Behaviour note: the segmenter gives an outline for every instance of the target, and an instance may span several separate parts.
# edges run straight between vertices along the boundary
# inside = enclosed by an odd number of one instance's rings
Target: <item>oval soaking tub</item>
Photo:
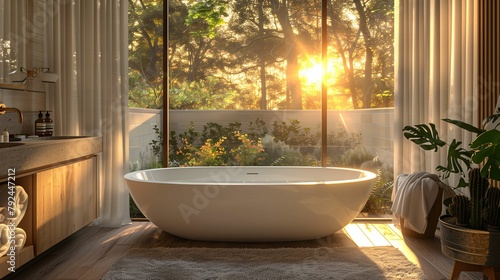
[[[287,241],[317,239],[334,233],[350,223],[361,211],[370,195],[376,175],[367,171],[353,169],[321,167],[283,167],[220,166],[216,167],[191,167],[154,169],[132,172],[124,175],[131,194],[142,213],[154,224],[163,230],[179,237],[196,240],[253,242],[270,241]]]

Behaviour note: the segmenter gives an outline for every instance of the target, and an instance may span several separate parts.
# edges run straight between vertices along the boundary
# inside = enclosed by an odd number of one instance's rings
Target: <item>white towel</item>
[[[8,252],[10,246],[9,241],[9,230],[8,226],[4,224],[0,224],[0,257],[4,255]]]
[[[437,175],[424,172],[419,172],[411,174],[401,174],[397,177],[393,188],[392,199],[393,203],[392,207],[392,211],[397,218],[405,218],[404,227],[422,234],[425,232],[427,225],[427,217],[437,197],[440,188],[443,188],[443,198],[445,199],[455,195],[454,191],[447,185],[442,182]]]
[[[7,184],[0,186],[0,223],[8,225],[11,220],[10,219],[14,219],[16,225],[18,225],[24,216],[26,212],[28,205],[28,195],[22,186],[15,186],[15,201],[14,207],[9,208],[9,197],[12,195],[8,193],[10,190]],[[11,215],[10,210],[13,210],[13,215]]]
[[[15,251],[18,252],[22,250],[26,242],[27,235],[25,231],[21,228],[17,227],[15,230]]]
[[[0,258],[9,252],[11,246],[14,245],[14,250],[17,254],[24,246],[26,241],[26,232],[22,228],[14,227],[8,228],[10,227],[4,224],[0,224]],[[11,236],[11,230],[14,230],[14,232]],[[11,241],[12,237],[14,241]]]

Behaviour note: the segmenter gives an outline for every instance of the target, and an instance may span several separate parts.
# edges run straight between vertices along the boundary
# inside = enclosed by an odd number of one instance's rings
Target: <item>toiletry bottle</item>
[[[46,117],[45,119],[46,129],[45,136],[51,136],[53,135],[53,131],[54,125],[53,121],[50,117],[49,111],[47,111],[45,117]]]
[[[40,111],[38,115],[38,119],[35,122],[35,135],[40,136],[40,137],[45,136],[46,130],[46,124],[41,111]]]
[[[9,142],[9,133],[6,128],[5,130],[4,128],[3,134],[2,132],[3,138],[3,142]]]

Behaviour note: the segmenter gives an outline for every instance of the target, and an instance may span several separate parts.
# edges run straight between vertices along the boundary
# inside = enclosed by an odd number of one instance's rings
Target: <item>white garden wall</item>
[[[274,121],[289,123],[290,120],[299,120],[302,128],[320,129],[321,111],[303,110],[270,111],[252,110],[171,110],[169,115],[170,119],[170,129],[179,132],[187,131],[192,121],[197,131],[201,131],[206,123],[213,122],[224,125],[234,122],[242,122],[242,129],[247,129],[250,123],[258,119],[265,121],[269,129]],[[393,160],[394,136],[394,112],[393,108],[384,108],[380,109],[364,109],[339,111],[328,111],[328,123],[329,131],[340,125],[344,126],[348,132],[353,133],[361,132],[363,145],[373,153],[377,155],[384,162],[392,164]],[[162,114],[161,110],[130,108],[130,162],[140,168],[146,168],[152,161],[153,157],[148,144],[157,137],[153,129],[154,125],[161,127]]]

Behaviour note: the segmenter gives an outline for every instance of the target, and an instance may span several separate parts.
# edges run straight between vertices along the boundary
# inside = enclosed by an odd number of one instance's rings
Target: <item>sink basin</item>
[[[25,141],[30,141],[47,140],[61,140],[80,139],[87,138],[90,136],[42,136],[44,137],[40,137],[28,138],[22,140]]]
[[[74,139],[87,138],[90,136],[45,136],[43,137],[39,137],[40,140],[61,140]]]
[[[0,144],[0,148],[6,148],[20,146],[26,144],[24,143],[15,143],[7,142],[3,142],[1,143]]]

